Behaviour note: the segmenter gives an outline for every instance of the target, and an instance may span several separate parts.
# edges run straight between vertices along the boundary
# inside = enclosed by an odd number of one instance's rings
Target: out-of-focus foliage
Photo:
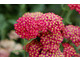
[[[2,4],[4,5],[0,5],[0,40],[9,39],[10,39],[8,35],[12,29],[13,31],[14,29],[14,24],[15,24],[17,19],[23,15],[24,13],[29,12],[44,12],[42,13],[52,12],[62,17],[63,19],[63,23],[66,25],[71,24],[76,26],[80,26],[80,14],[77,14],[79,13],[74,10],[72,12],[67,5],[61,4],[20,4],[14,5],[16,4],[12,5],[14,4]],[[16,57],[20,56],[24,56],[23,52],[25,51],[18,51],[21,53],[18,55],[14,54],[14,53],[13,51],[10,55],[11,57],[16,56]],[[21,43],[20,44],[24,45],[23,40],[24,39],[20,39],[20,38],[14,41],[17,43]],[[77,52],[78,53],[80,53],[80,51],[78,51],[78,48],[74,45],[73,45]],[[61,44],[60,46],[61,52],[63,49],[63,48]],[[67,41],[66,40],[65,38],[63,42]],[[26,53],[26,56],[28,56],[28,53]]]

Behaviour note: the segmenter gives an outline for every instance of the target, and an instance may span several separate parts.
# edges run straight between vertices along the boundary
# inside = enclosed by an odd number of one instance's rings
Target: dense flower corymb
[[[55,43],[60,44],[63,40],[63,39],[62,35],[60,31],[56,31],[52,33],[47,32],[47,34],[45,34],[43,33],[41,37],[39,38],[41,38],[40,42],[44,45],[52,43]]]
[[[68,25],[68,27],[67,25],[63,31],[63,36],[68,39],[72,41],[76,46],[79,46],[80,44],[80,27],[71,25]]]
[[[22,17],[17,20],[18,23],[14,25],[15,27],[16,33],[22,38],[31,39],[32,38],[36,38],[36,36],[37,36],[39,31],[38,30],[38,26],[37,26],[35,21],[34,18],[30,17]]]
[[[64,46],[63,55],[64,53],[65,57],[69,57],[76,56],[76,57],[80,56],[79,54],[77,54],[73,46],[67,43],[63,43],[63,48]]]
[[[29,54],[30,57],[63,57],[64,56],[62,52],[61,52],[59,48],[60,46],[59,45],[63,40],[62,32],[60,31],[64,30],[64,25],[62,21],[62,18],[59,16],[53,13],[45,13],[45,14],[38,12],[34,12],[36,13],[25,13],[22,17],[17,20],[18,24],[17,22],[14,26],[15,26],[16,33],[22,38],[25,38],[29,40],[30,39],[36,38],[36,39],[27,44],[25,50],[26,48],[26,50]],[[38,36],[39,40],[37,38]]]
[[[64,30],[64,24],[62,22],[62,18],[59,16],[53,13],[45,13],[45,14],[38,12],[34,12],[36,13],[25,13],[22,17],[17,20],[18,24],[17,22],[14,26],[15,26],[16,33],[22,38],[25,38],[29,40],[30,39],[36,38],[39,34],[39,32],[45,33],[45,32],[49,31],[53,33],[53,32],[57,33],[55,32],[58,31],[60,32],[63,28]]]
[[[52,32],[55,32],[56,30],[59,31],[63,29],[64,27],[64,23],[63,25],[62,18],[61,17],[53,13],[46,13],[44,14],[38,19],[43,20],[44,20],[46,24],[48,30]]]
[[[68,4],[68,5],[72,11],[74,9],[79,12],[80,15],[80,4]]]
[[[76,57],[80,56],[79,54],[77,54],[74,48],[74,47],[67,43],[64,43],[62,44],[64,48],[62,53],[60,49],[60,45],[62,42],[64,37],[69,40],[70,40],[77,46],[79,46],[80,44],[80,32],[79,34],[80,30],[80,27],[71,25],[65,26],[64,25],[62,21],[62,18],[59,16],[53,13],[44,13],[44,14],[40,12],[35,12],[33,13],[25,13],[22,17],[18,19],[16,24],[14,25],[15,27],[16,33],[22,38],[29,39],[27,40],[33,39],[30,43],[26,44],[26,47],[24,47],[26,52],[28,52],[30,57],[63,57],[66,56],[64,57],[78,56]]]
[[[26,13],[21,17],[32,17],[36,19],[34,20],[38,20],[39,18],[40,17],[44,14],[40,12],[35,12],[29,13],[30,12]]]
[[[26,50],[29,54],[30,57],[64,57],[63,53],[61,52],[59,48],[59,44],[54,44],[52,43],[47,45],[43,45],[39,42],[40,41],[34,40],[32,41],[26,45]]]

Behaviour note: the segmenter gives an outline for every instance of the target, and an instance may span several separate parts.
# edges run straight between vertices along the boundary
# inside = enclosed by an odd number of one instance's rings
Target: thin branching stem
[[[25,52],[24,53],[24,57],[26,57],[26,48],[25,37],[24,39],[24,48]]]

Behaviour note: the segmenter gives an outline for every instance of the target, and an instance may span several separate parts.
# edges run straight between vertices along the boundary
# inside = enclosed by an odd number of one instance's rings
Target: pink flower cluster
[[[37,41],[38,40],[34,40],[32,41],[28,44],[26,46],[26,51],[29,52],[29,56],[32,57],[64,57],[63,53],[61,52],[59,48],[59,44],[52,44],[54,43],[46,45],[42,45],[41,42]]]
[[[74,9],[79,12],[80,15],[80,4],[68,4],[68,5],[72,11]]]
[[[64,23],[63,25],[62,18],[60,16],[56,15],[53,13],[45,13],[45,14],[38,12],[34,13],[25,13],[22,17],[17,20],[18,24],[17,22],[14,26],[15,26],[16,33],[22,38],[25,38],[29,40],[30,39],[36,38],[38,36],[39,32],[43,32],[44,33],[48,31],[53,32],[57,33],[55,32],[57,31],[61,31],[64,27]],[[59,32],[59,34],[60,34],[60,33]]]
[[[60,45],[62,42],[64,37],[69,40],[70,40],[77,46],[79,46],[80,44],[80,27],[71,25],[65,26],[64,25],[62,21],[62,18],[59,16],[53,13],[44,13],[44,14],[40,12],[36,12],[34,13],[25,13],[22,17],[17,20],[18,24],[17,22],[14,26],[15,26],[16,33],[22,38],[28,39],[29,40],[33,38],[34,40],[27,44],[25,50],[26,48],[26,50],[29,54],[30,57],[62,57],[66,56],[64,57],[78,56],[78,55],[72,46],[66,43],[63,43],[63,48],[64,46],[63,54],[60,50]],[[36,38],[35,40],[34,38]]]
[[[79,46],[80,44],[80,27],[71,25],[68,25],[68,27],[67,25],[63,31],[63,35],[66,39],[70,40],[77,46]]]
[[[52,43],[55,43],[60,44],[63,40],[63,39],[62,35],[60,31],[56,31],[52,33],[47,32],[47,34],[42,33],[40,37],[41,40],[39,41],[44,45]]]
[[[75,57],[79,57],[80,55],[76,53],[76,52],[73,46],[68,43],[64,43],[62,44],[64,48],[63,53],[65,56],[66,57],[70,57],[74,56]]]
[[[35,24],[37,24],[34,19],[35,18],[29,17],[22,17],[17,20],[18,23],[14,25],[15,27],[16,33],[22,38],[31,39],[32,38],[36,38],[36,36],[37,36],[39,31],[38,30],[38,26]]]

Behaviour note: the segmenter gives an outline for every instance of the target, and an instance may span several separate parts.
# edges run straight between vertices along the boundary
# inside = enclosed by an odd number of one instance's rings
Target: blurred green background
[[[67,7],[67,3],[66,5],[64,4],[0,4],[0,40],[2,40],[9,39],[8,32],[9,34],[11,30],[14,30],[14,24],[15,24],[17,19],[23,15],[24,13],[29,12],[41,12],[45,13],[52,12],[62,17],[63,19],[63,23],[66,25],[71,24],[76,26],[80,26],[80,14],[74,10],[70,10],[68,6]],[[13,53],[10,53],[10,56],[17,56],[15,57],[20,56],[24,56],[24,55],[21,51],[20,54],[17,55]],[[23,40],[19,38],[20,39],[14,40],[16,43],[19,43],[23,45]],[[61,48],[60,46],[61,50],[63,49],[62,45]],[[79,51],[75,50],[78,52],[79,54]],[[27,56],[29,55],[27,54],[26,54]],[[76,47],[74,48],[76,49]]]

